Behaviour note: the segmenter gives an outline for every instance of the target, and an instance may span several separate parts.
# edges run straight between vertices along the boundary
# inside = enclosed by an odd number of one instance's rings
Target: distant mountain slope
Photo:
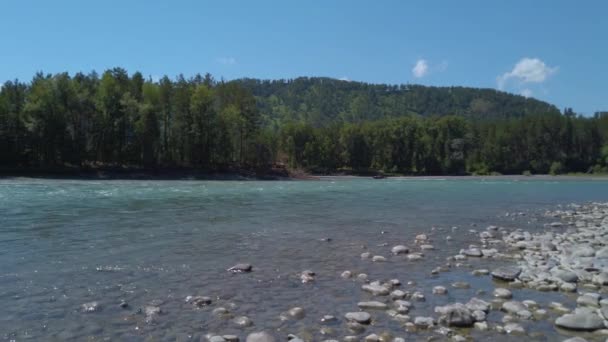
[[[306,121],[316,126],[321,126],[335,122],[353,122],[414,114],[425,116],[459,115],[470,118],[496,118],[519,117],[535,113],[559,112],[558,108],[548,103],[531,98],[490,89],[459,87],[430,87],[418,85],[398,85],[372,84],[326,78],[303,77],[290,80],[275,80],[241,79],[234,81],[246,88],[256,97],[266,124],[278,123],[288,120]]]

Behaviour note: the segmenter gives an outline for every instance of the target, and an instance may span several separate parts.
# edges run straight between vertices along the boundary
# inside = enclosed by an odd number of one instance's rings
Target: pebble
[[[474,324],[474,328],[481,331],[486,331],[488,330],[488,326],[487,322],[475,322]]]
[[[233,321],[236,325],[242,328],[249,327],[253,325],[253,322],[246,316],[238,316],[240,317],[236,317]]]
[[[521,268],[514,266],[505,266],[496,269],[491,273],[492,277],[493,277],[500,280],[507,281],[513,281],[518,277],[521,272]]]
[[[374,256],[372,258],[373,263],[374,262],[385,262],[386,260],[387,259],[383,256],[378,255]]]
[[[361,311],[363,312],[350,312],[345,314],[345,317],[347,321],[355,322],[361,324],[367,324],[371,323],[371,316],[369,313],[365,312]]]
[[[375,296],[384,296],[389,295],[390,291],[391,290],[387,287],[376,282],[368,284],[364,284],[361,288],[365,291],[369,292]]]
[[[301,273],[300,278],[303,284],[304,283],[310,283],[314,281],[316,273],[310,270],[306,270]]]
[[[410,253],[409,252],[409,248],[403,245],[396,245],[391,249],[391,253],[395,255],[404,254]]]
[[[507,313],[516,314],[521,311],[527,310],[527,309],[523,303],[515,301],[508,301],[504,303],[503,304],[501,309]]]
[[[435,286],[432,291],[433,294],[439,295],[443,295],[447,294],[447,289],[443,286]]]
[[[470,248],[468,249],[463,250],[459,253],[470,257],[480,257],[483,255],[480,249],[476,248]]]
[[[525,334],[525,329],[520,324],[516,323],[509,323],[504,326],[505,333],[506,332],[509,334]]]
[[[490,271],[486,269],[480,269],[472,271],[472,274],[476,276],[482,276],[490,274]]]
[[[456,283],[452,283],[452,287],[459,289],[466,289],[470,288],[470,284],[466,282],[454,282]]]
[[[511,299],[512,297],[512,292],[509,290],[505,288],[496,288],[493,293],[494,297],[502,299]]]
[[[595,293],[585,293],[577,298],[577,304],[580,306],[585,306],[599,308],[600,306],[599,302],[600,298],[601,298],[599,294]]]
[[[419,316],[414,318],[414,325],[421,328],[429,328],[433,326],[434,324],[434,319],[431,317],[427,317]]]
[[[407,294],[404,291],[400,290],[395,290],[390,293],[390,295],[391,299],[395,300],[396,299],[401,299],[405,298]]]
[[[209,305],[212,303],[212,299],[210,297],[202,296],[187,296],[185,300],[186,303],[189,303],[197,307],[201,307]]]
[[[358,303],[358,307],[362,309],[366,309],[383,310],[387,308],[387,304],[377,301],[368,301],[364,302],[360,302]]]
[[[411,299],[418,301],[425,301],[426,299],[423,293],[417,291],[412,294]]]
[[[333,322],[337,320],[335,316],[331,315],[325,315],[321,318],[321,322],[324,323],[326,323]]]
[[[273,336],[266,332],[256,332],[249,334],[246,339],[246,342],[275,342],[277,341]]]
[[[289,309],[288,314],[293,318],[298,319],[302,319],[305,315],[304,309],[303,309],[300,307],[296,307]]]
[[[417,253],[407,254],[407,259],[410,261],[418,261],[422,259],[423,258],[422,254]]]
[[[95,301],[91,302],[85,303],[81,305],[81,311],[85,313],[90,313],[97,312],[101,310],[101,306],[98,301]]]

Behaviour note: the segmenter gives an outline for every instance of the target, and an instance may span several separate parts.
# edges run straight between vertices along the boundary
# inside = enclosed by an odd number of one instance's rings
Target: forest
[[[152,80],[137,72],[130,74],[120,67],[102,73],[52,74],[37,73],[30,82],[10,81],[4,83],[0,91],[0,170],[91,169],[109,167],[131,169],[183,168],[217,172],[240,170],[263,172],[277,165],[284,165],[289,169],[321,174],[340,173],[383,173],[412,175],[517,174],[608,173],[608,112],[598,112],[593,116],[580,116],[568,107],[562,111],[550,104],[534,99],[493,90],[459,87],[428,87],[417,85],[381,85],[322,78],[304,78],[269,81],[246,79],[230,81],[216,80],[210,74]]]

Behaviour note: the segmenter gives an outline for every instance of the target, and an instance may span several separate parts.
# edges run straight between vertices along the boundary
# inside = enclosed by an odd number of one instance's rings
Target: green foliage
[[[251,92],[257,99],[262,115],[264,125],[279,124],[291,121],[306,122],[316,127],[330,125],[335,122],[354,123],[414,115],[425,116],[423,117],[454,115],[471,119],[499,119],[524,116],[535,113],[560,113],[556,107],[544,102],[489,89],[479,89],[460,87],[429,87],[418,85],[401,85],[371,84],[356,82],[350,82],[327,78],[312,78],[302,77],[288,80],[273,80],[242,79],[236,81]]]
[[[526,171],[523,171],[522,175],[525,176],[532,176],[532,172],[528,170],[524,170]]]
[[[365,172],[376,170],[397,174],[423,175],[466,174],[486,175],[603,172],[608,171],[608,115],[600,114],[588,118],[577,116],[569,108],[563,115],[548,103],[487,89],[376,85],[319,78],[303,78],[286,81],[239,80],[230,82],[217,82],[209,75],[197,75],[190,79],[179,76],[175,79],[145,80],[141,73],[128,74],[124,69],[114,68],[101,74],[51,75],[37,74],[30,83],[6,82],[0,92],[0,166],[48,167],[68,164],[77,165],[100,164],[154,167],[188,167],[220,170],[237,167],[264,169],[281,162],[291,168],[326,173],[342,170]]]
[[[564,172],[564,168],[561,162],[553,162],[551,165],[549,173],[552,175],[558,175],[563,173]]]

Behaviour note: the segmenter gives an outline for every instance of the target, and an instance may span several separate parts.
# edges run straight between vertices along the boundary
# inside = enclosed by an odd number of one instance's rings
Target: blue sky
[[[120,66],[132,72],[137,70],[154,78],[166,74],[170,76],[209,72],[218,78],[252,77],[270,79],[304,76],[323,76],[378,83],[412,83],[443,86],[457,85],[500,89],[549,101],[561,108],[569,106],[582,113],[591,114],[597,110],[608,110],[608,1],[468,1],[358,1],[354,0],[264,1],[81,1],[51,1],[5,0],[0,7],[0,80],[19,79],[29,81],[35,72],[88,71]]]

